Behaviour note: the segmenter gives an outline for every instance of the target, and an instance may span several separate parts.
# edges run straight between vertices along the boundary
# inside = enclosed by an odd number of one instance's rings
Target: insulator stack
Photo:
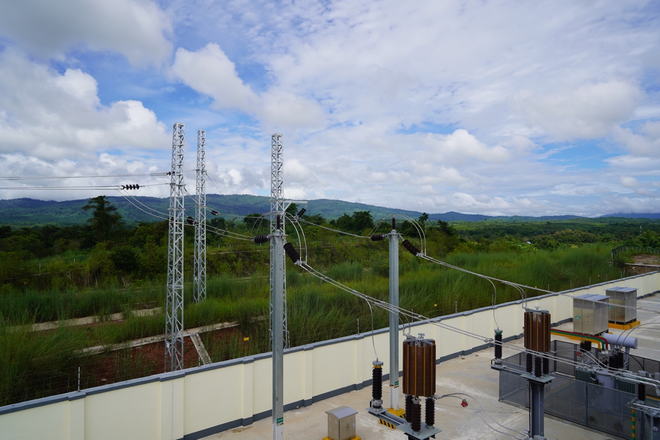
[[[646,395],[646,384],[641,382],[640,381],[637,385],[637,399],[641,401],[645,401]]]
[[[294,264],[298,262],[300,260],[300,256],[296,249],[295,248],[291,243],[287,242],[284,246],[284,249],[287,255],[292,260]]]
[[[531,353],[526,353],[526,371],[527,373],[531,373],[533,370],[533,357]]]
[[[427,426],[434,426],[435,422],[435,399],[431,397],[426,398],[425,411],[425,422]]]
[[[384,234],[374,234],[376,235],[372,235],[371,238],[372,241],[379,241],[384,240],[385,236]]]
[[[373,361],[372,378],[372,399],[371,406],[375,408],[382,408],[382,367],[383,363],[379,361]]]
[[[412,254],[416,256],[420,253],[419,249],[418,249],[411,243],[407,240],[403,240],[402,245],[403,243],[404,248],[410,252]]]
[[[391,221],[392,229],[392,230],[396,230],[396,219],[393,217]]]
[[[215,216],[216,216],[220,213],[216,210],[211,210],[211,214]]]
[[[526,311],[524,315],[524,347],[529,350],[540,352],[546,352],[550,351],[550,341],[551,331],[550,314],[546,311]]]
[[[494,338],[495,342],[494,347],[495,359],[497,360],[501,360],[502,358],[502,331],[500,330],[495,330],[495,336]]]
[[[412,407],[411,422],[410,420],[412,430],[415,432],[419,432],[421,429],[421,405],[419,399],[413,399]]]
[[[406,421],[410,423],[412,419],[412,414],[413,396],[408,394],[405,394],[405,417]]]
[[[194,225],[195,223],[195,221],[193,217],[189,216],[186,218],[187,222],[191,225]]]
[[[415,397],[431,397],[435,394],[436,386],[436,348],[435,341],[430,339],[425,339],[421,338],[407,338],[403,343],[403,393],[411,395]]]
[[[542,360],[540,357],[536,356],[534,360],[534,374],[536,377],[540,377],[542,374]]]
[[[301,218],[305,213],[306,212],[306,208],[302,208],[297,214],[296,216],[297,218]]]
[[[282,216],[278,215],[276,217],[276,228],[277,230],[281,230],[281,217]]]
[[[591,350],[591,341],[585,340],[584,340],[580,342],[580,349],[585,352],[590,352]]]
[[[549,357],[545,356],[544,358],[543,356],[543,374],[549,374],[550,366],[550,361]]]
[[[266,234],[262,234],[254,237],[254,242],[257,244],[265,243],[269,241],[269,236]]]

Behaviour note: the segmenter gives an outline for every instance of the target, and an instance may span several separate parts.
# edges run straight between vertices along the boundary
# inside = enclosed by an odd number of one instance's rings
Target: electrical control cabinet
[[[324,439],[333,440],[344,440],[359,439],[356,434],[356,415],[358,412],[354,409],[348,406],[342,406],[325,412],[328,414],[328,436]]]
[[[609,298],[610,307],[609,310],[609,322],[617,324],[627,324],[637,320],[636,311],[637,289],[628,287],[614,287],[606,290],[606,294]]]
[[[608,330],[609,308],[609,299],[607,296],[595,294],[586,294],[574,298],[573,307],[574,311],[573,316],[573,331],[579,333],[590,335],[598,335]]]

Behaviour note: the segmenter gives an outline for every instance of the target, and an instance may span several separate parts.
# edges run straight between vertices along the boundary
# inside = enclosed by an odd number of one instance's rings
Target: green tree
[[[373,217],[371,216],[370,211],[357,211],[352,215],[353,221],[353,231],[357,233],[362,233],[363,231],[372,229],[374,226]]]
[[[251,231],[256,232],[256,229],[268,224],[268,220],[261,214],[257,213],[252,213],[254,214],[249,214],[244,217],[243,221],[248,229]]]
[[[118,230],[121,225],[122,219],[121,214],[118,213],[116,207],[112,206],[105,196],[98,196],[89,200],[87,204],[82,207],[83,211],[92,211],[92,217],[88,219],[87,223],[91,230],[92,237],[95,243],[107,241],[111,238],[112,234]]]
[[[157,246],[156,239],[152,236],[148,236],[145,244],[139,256],[139,264],[141,275],[152,278],[160,274],[165,274],[167,271],[167,250],[162,246]]]
[[[124,274],[131,274],[135,272],[139,269],[139,263],[138,254],[135,249],[129,246],[118,246],[110,254],[110,259],[117,270]]]

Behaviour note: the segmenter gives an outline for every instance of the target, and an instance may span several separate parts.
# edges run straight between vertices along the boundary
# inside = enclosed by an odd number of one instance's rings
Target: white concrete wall
[[[271,359],[268,354],[200,367],[58,396],[21,403],[0,408],[0,440],[53,439],[94,440],[134,439],[147,440],[200,438],[219,430],[251,423],[254,417],[264,418],[271,407]],[[375,357],[373,344],[380,360],[387,361],[389,356],[387,331],[381,330],[372,335],[368,333],[289,350],[285,355],[285,404],[301,405],[358,387],[371,379],[371,365]],[[492,338],[496,320],[505,337],[522,334],[523,317],[521,301],[440,318],[435,322],[412,326],[414,336],[421,333],[437,341],[437,359],[459,355],[485,345],[488,338]],[[652,273],[533,299],[525,305],[550,311],[554,323],[572,318],[572,297],[590,293],[604,294],[606,289],[616,286],[636,287],[640,296],[660,291],[660,273]],[[443,327],[447,325],[479,336],[473,337],[456,333]],[[386,363],[383,373],[390,374]]]

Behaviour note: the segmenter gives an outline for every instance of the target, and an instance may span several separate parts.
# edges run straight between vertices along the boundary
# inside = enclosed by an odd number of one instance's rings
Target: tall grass
[[[0,296],[0,405],[50,394],[75,387],[75,368],[88,361],[78,355],[76,351],[88,346],[114,344],[164,333],[165,313],[147,317],[136,317],[131,309],[147,306],[163,306],[166,287],[160,283],[146,282],[138,287],[62,291],[58,289],[3,292]],[[207,284],[207,300],[199,305],[191,303],[191,285],[186,285],[184,320],[185,328],[202,327],[221,322],[239,322],[239,330],[222,339],[205,333],[202,337],[214,361],[270,351],[268,326],[269,298],[269,278],[260,275],[242,279],[224,274],[209,277]],[[563,248],[551,251],[530,251],[508,250],[498,252],[453,254],[445,259],[448,263],[482,274],[539,288],[557,291],[618,278],[621,270],[610,266],[610,248],[604,245],[587,245],[579,248]],[[388,323],[388,312],[378,309],[372,310],[364,300],[319,280],[296,267],[289,267],[287,277],[288,328],[292,347],[329,339],[386,327]],[[491,283],[473,275],[433,264],[402,252],[400,259],[400,307],[433,317],[485,306],[520,299],[518,290],[496,282],[496,292]],[[310,263],[330,277],[360,292],[385,301],[389,295],[388,262],[386,249],[379,249],[366,259],[363,248],[356,247],[349,252],[360,258],[340,260],[334,265],[328,263],[342,252],[334,247],[322,248],[321,264]],[[60,328],[55,331],[31,333],[26,326],[34,322],[93,315],[104,315],[124,311],[125,322],[73,328]],[[121,377],[134,377],[130,363],[118,365]],[[525,293],[529,298],[540,293],[529,289]]]
[[[37,398],[68,391],[75,385],[75,381],[70,373],[81,363],[75,351],[85,346],[86,339],[79,334],[73,333],[64,328],[60,328],[54,331],[37,335],[29,331],[29,326],[9,326],[5,320],[0,319],[0,406],[20,401]]]

